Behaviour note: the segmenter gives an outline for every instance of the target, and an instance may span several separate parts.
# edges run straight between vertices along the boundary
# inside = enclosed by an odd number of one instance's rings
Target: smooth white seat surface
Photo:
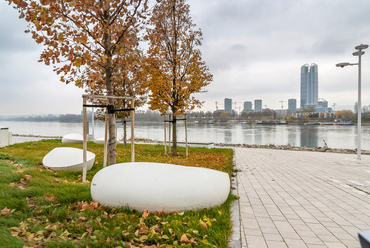
[[[230,179],[228,174],[223,172],[204,168],[157,163],[145,162],[138,163],[124,163],[112,165],[102,169],[96,174],[92,180],[91,187],[91,194],[93,199],[103,205],[116,207],[125,206],[142,211],[146,209],[150,211],[164,211],[168,212],[200,209],[218,206],[225,202],[229,194],[230,188]]]
[[[81,134],[73,133],[69,133],[71,134],[67,134],[62,137],[62,143],[67,143],[78,144],[82,144],[83,142],[83,135]]]
[[[55,171],[64,170],[83,170],[83,151],[82,149],[67,147],[57,147],[48,153],[43,159],[43,163],[45,167]],[[87,170],[91,170],[95,160],[95,154],[91,152],[87,151]]]
[[[105,140],[104,138],[98,138],[94,140],[94,143],[99,144],[104,144]]]

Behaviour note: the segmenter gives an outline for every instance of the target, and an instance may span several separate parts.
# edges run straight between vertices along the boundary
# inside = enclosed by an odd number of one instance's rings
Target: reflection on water
[[[288,144],[292,146],[300,146],[299,142],[297,142],[297,129],[296,127],[298,126],[289,126],[288,129],[288,135],[287,133],[288,139]]]
[[[318,129],[316,128],[322,128],[319,126],[303,126],[300,131],[300,146],[302,147],[306,146],[307,147],[318,147]]]
[[[233,143],[232,140],[232,135],[233,137],[231,130],[225,130],[224,133],[224,143]]]
[[[188,142],[208,142],[234,144],[252,144],[265,145],[269,144],[298,146],[317,147],[323,146],[325,141],[330,148],[346,148],[353,149],[357,147],[357,126],[315,126],[293,125],[260,125],[250,124],[246,125],[234,124],[201,124],[188,123]],[[82,133],[82,124],[77,123],[41,122],[12,122],[0,121],[0,126],[9,127],[9,131],[15,134],[53,136],[62,136],[69,133]],[[164,127],[163,123],[143,123],[135,122],[135,137],[164,141]],[[362,148],[370,151],[370,126],[362,126]],[[94,128],[95,137],[99,138],[104,136],[104,123],[97,122]],[[178,124],[178,141],[185,141],[185,127],[183,122]],[[119,138],[123,137],[123,129],[120,123],[117,129],[117,135]],[[130,138],[130,124],[128,124],[128,138]],[[13,137],[16,142],[23,139]]]

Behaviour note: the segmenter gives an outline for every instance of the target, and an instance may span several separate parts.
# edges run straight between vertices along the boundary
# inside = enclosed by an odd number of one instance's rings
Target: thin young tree
[[[189,5],[185,3],[185,0],[162,0],[154,7],[150,21],[151,25],[147,29],[147,37],[149,41],[148,58],[148,81],[145,82],[145,86],[149,88],[149,108],[153,110],[158,110],[163,114],[171,112],[173,116],[173,156],[177,155],[177,116],[202,105],[202,102],[196,99],[193,94],[199,92],[211,82],[213,77],[206,64],[202,59],[201,53],[198,47],[201,46],[202,34],[200,29],[196,30],[191,18]]]
[[[147,93],[145,88],[140,87],[142,82],[146,80],[146,75],[143,68],[143,63],[144,57],[142,52],[139,48],[138,38],[136,34],[132,34],[132,41],[124,47],[125,51],[124,53],[118,56],[122,56],[122,62],[119,67],[114,76],[114,83],[113,92],[114,96],[133,97],[135,108],[142,106],[146,102],[146,98]],[[125,111],[115,113],[115,119],[122,119],[124,128],[123,131],[124,135],[123,140],[125,146],[127,139],[126,121],[131,112]],[[114,107],[117,109],[131,109],[131,100],[125,98],[114,101]],[[104,84],[100,84],[92,88],[89,88],[85,91],[90,94],[101,95],[106,91]],[[99,109],[97,112],[97,119],[104,120],[104,109]],[[103,99],[95,99],[91,101],[96,104],[106,105],[106,101]]]
[[[44,45],[44,49],[40,56],[40,61],[48,65],[54,64],[54,71],[61,76],[60,81],[67,83],[74,82],[77,87],[93,88],[97,84],[104,84],[106,96],[114,96],[115,75],[124,62],[123,56],[118,56],[125,53],[124,47],[131,41],[127,37],[128,33],[132,32],[136,33],[140,31],[147,9],[147,0],[103,0],[97,1],[85,0],[6,0],[19,11],[20,17],[29,22],[29,29],[25,32],[31,32],[33,38],[39,43]],[[109,136],[108,163],[113,165],[116,161],[116,135],[114,118],[110,115],[108,122],[109,128]],[[113,100],[109,98],[108,103],[113,105]]]

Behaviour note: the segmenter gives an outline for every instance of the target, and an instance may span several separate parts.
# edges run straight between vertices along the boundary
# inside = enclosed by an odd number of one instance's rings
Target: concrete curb
[[[234,200],[231,204],[231,216],[232,230],[232,234],[230,239],[229,246],[231,248],[241,248],[242,246],[241,241],[241,224],[240,213],[239,200]],[[238,189],[237,176],[233,177],[231,177],[231,189],[232,194],[238,196]],[[233,161],[234,166],[236,166],[235,157],[235,149],[234,152],[234,163]]]

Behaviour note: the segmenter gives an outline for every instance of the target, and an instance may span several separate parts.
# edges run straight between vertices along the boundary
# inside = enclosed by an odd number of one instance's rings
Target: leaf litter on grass
[[[90,185],[81,185],[78,181],[77,173],[70,172],[64,173],[49,171],[38,163],[38,159],[33,158],[24,169],[21,164],[16,170],[21,170],[22,177],[13,182],[13,186],[6,183],[6,187],[13,188],[21,186],[26,187],[22,190],[18,191],[19,197],[25,201],[30,213],[26,218],[20,219],[19,225],[8,227],[12,235],[24,241],[26,246],[33,247],[151,247],[226,247],[228,236],[231,231],[231,225],[229,219],[229,202],[214,209],[176,213],[154,212],[145,211],[141,212],[124,208],[113,208],[101,206],[96,202],[92,201],[90,196],[80,201],[71,201],[67,199],[81,199],[81,197],[67,197],[72,193],[79,194],[80,190],[87,190]],[[151,146],[146,155],[145,146],[141,146],[136,150],[141,153],[141,157],[144,161],[150,158],[158,162],[164,162],[182,165],[196,165],[224,171],[228,171],[228,164],[232,159],[232,153],[214,152],[204,149],[191,151],[188,158],[184,156],[170,157],[161,155],[160,147],[155,150]],[[11,155],[13,164],[16,164],[21,155],[13,145],[12,150],[17,156]],[[90,180],[103,164],[99,163],[87,174]],[[50,147],[43,141],[44,152],[39,151],[35,154],[46,154]],[[100,157],[101,149],[96,146],[94,151]],[[13,218],[13,215],[5,215],[0,218]],[[58,142],[53,142],[51,146],[58,146]],[[32,149],[42,146],[34,145]],[[17,214],[15,208],[12,213]],[[2,209],[7,212],[9,208]],[[131,153],[127,153],[128,158]]]

